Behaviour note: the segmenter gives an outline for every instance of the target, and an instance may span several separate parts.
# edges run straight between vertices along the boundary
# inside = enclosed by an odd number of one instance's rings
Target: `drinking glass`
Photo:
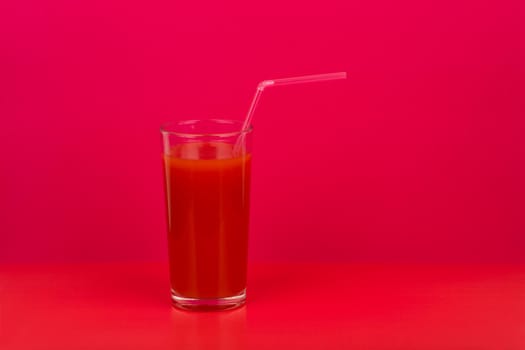
[[[161,129],[165,183],[171,297],[174,305],[186,309],[229,309],[243,305],[246,297],[247,254],[248,244],[252,127],[243,128],[243,122],[223,119],[208,119],[206,120],[181,120],[164,124]]]

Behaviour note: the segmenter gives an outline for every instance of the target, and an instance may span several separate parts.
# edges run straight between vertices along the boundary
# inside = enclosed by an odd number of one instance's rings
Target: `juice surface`
[[[212,142],[179,144],[170,149],[170,155],[164,155],[164,164],[166,185],[168,216],[168,237],[171,287],[175,293],[183,297],[202,298],[218,298],[232,296],[240,293],[246,286],[246,277],[249,207],[249,190],[251,154],[233,157],[231,144]]]

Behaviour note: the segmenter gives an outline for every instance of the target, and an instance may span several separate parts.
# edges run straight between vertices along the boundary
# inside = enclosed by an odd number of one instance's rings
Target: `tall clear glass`
[[[246,288],[251,158],[251,149],[252,127],[243,130],[243,123],[239,121],[216,119],[207,120],[184,120],[164,124],[161,128],[166,197],[171,297],[175,306],[186,309],[230,309],[244,304],[246,296]],[[233,147],[240,142],[242,147]]]

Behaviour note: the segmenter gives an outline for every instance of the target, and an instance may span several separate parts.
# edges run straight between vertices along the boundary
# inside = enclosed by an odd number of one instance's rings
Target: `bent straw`
[[[252,101],[242,127],[241,134],[236,141],[233,151],[234,155],[239,153],[240,148],[244,145],[245,136],[244,131],[248,129],[251,123],[255,109],[262,93],[266,87],[306,83],[342,79],[346,79],[348,73],[344,72],[338,72],[334,73],[331,73],[301,76],[295,77],[266,80],[263,81],[258,84],[255,95]]]

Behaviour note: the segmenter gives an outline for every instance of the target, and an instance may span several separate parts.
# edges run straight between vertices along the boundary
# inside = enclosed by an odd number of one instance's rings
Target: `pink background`
[[[251,259],[294,261],[525,261],[525,31],[523,2],[518,0],[460,1],[375,0],[369,1],[326,0],[322,1],[147,1],[97,0],[87,2],[18,0],[0,3],[0,261],[74,261],[155,260],[166,259],[164,203],[158,125],[174,117],[243,117],[258,81],[265,79],[345,70],[349,76],[348,81],[276,88],[265,93],[256,116],[252,198]]]

